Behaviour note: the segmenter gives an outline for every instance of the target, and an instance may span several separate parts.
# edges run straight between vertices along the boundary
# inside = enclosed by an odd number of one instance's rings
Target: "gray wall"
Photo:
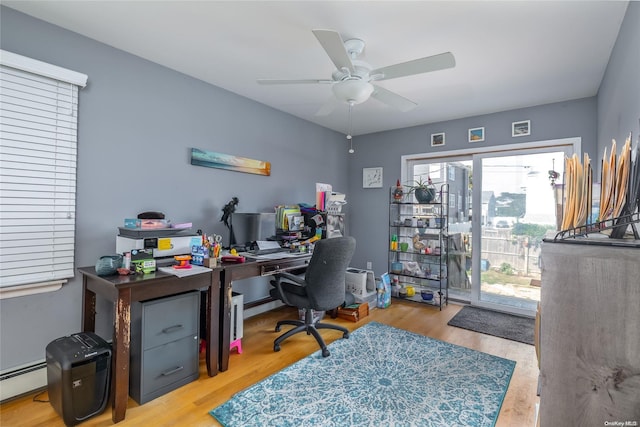
[[[350,232],[357,240],[358,247],[366,250],[357,250],[352,263],[354,267],[365,268],[367,261],[371,261],[374,273],[378,276],[387,271],[388,219],[388,191],[400,177],[401,167],[400,157],[404,155],[450,151],[473,148],[468,142],[468,129],[485,126],[485,141],[477,144],[483,146],[495,146],[573,137],[582,137],[582,150],[593,156],[596,145],[596,133],[597,101],[595,97],[582,99],[491,114],[366,135],[354,138],[355,153],[349,166],[349,198],[351,207]],[[383,188],[362,189],[362,168],[383,166]],[[511,137],[511,123],[520,120],[531,120],[531,136]],[[430,134],[444,132],[446,136],[445,147],[430,147]]]
[[[618,149],[623,145],[630,132],[633,132],[633,142],[639,141],[640,132],[640,2],[630,1],[621,28],[598,93],[598,160],[601,160],[605,147],[610,151],[612,138],[616,140]]]
[[[79,93],[79,138],[77,179],[76,266],[94,265],[100,255],[115,253],[115,236],[124,219],[148,210],[160,210],[175,222],[193,222],[195,229],[221,233],[225,230],[219,221],[222,207],[235,195],[240,199],[238,212],[272,212],[276,204],[315,203],[315,182],[332,183],[335,189],[344,192],[347,186],[347,158],[344,136],[97,42],[6,8],[1,7],[1,49],[88,74],[88,86]],[[77,276],[60,290],[55,292],[0,301],[0,370],[43,359],[45,345],[55,338],[79,331],[81,326],[81,279]],[[269,177],[194,166],[189,163],[191,146],[271,162],[273,174]],[[111,338],[111,306],[103,300],[98,302],[97,332],[106,338]]]

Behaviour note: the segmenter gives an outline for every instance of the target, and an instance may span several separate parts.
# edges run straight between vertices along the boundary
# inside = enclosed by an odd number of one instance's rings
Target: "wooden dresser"
[[[553,243],[544,241],[542,249],[542,266],[540,353],[540,423],[541,427],[575,426],[640,425],[640,246],[640,242],[632,241],[625,247],[570,243]]]

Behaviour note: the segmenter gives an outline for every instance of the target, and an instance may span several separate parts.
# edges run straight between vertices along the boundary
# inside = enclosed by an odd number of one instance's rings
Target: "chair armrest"
[[[291,286],[297,287],[298,286],[302,288],[306,287],[306,283],[303,278],[297,276],[290,273],[282,272],[275,275],[273,280],[270,281],[271,285],[275,287],[278,295],[281,300],[287,305],[291,306],[295,306],[295,304],[291,303],[288,299],[282,287],[282,282],[287,283]]]
[[[281,272],[276,275],[276,279],[278,282],[282,279],[286,279],[302,286],[306,286],[306,282],[304,281],[304,277],[299,276],[286,272]]]

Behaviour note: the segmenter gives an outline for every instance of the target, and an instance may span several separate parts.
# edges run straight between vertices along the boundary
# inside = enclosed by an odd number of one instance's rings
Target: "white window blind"
[[[84,86],[87,77],[80,74],[4,51],[0,52],[0,288],[63,280],[74,276],[74,255],[78,84]]]

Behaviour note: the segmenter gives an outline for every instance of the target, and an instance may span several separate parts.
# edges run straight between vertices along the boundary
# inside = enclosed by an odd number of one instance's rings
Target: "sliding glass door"
[[[410,176],[409,183],[419,180],[426,181],[431,180],[438,192],[444,184],[448,185],[449,192],[448,203],[448,228],[450,239],[447,260],[447,273],[449,288],[449,295],[452,299],[470,301],[472,280],[471,271],[471,230],[472,200],[471,195],[473,175],[471,157],[466,158],[458,156],[450,158],[440,158],[432,160],[420,160],[409,163],[408,167]]]
[[[533,316],[541,290],[539,253],[542,238],[548,230],[555,230],[558,205],[561,201],[556,200],[554,188],[561,185],[565,157],[579,150],[579,138],[568,140],[523,144],[507,148],[487,148],[481,153],[446,153],[437,157],[405,158],[403,168],[407,181],[430,178],[438,189],[445,183],[449,186],[449,216],[450,252],[448,256],[448,283],[450,298],[501,311]],[[558,174],[552,181],[549,177]]]
[[[474,286],[471,293],[471,303],[479,306],[528,315],[533,314],[540,299],[541,280],[540,249],[542,239],[547,232],[556,230],[556,203],[553,186],[549,178],[552,170],[562,178],[565,152],[562,148],[547,148],[534,150],[520,150],[516,152],[491,153],[474,156],[475,184],[482,188],[477,197],[477,204],[482,206],[482,214],[474,218],[472,232],[474,237],[472,274]]]

